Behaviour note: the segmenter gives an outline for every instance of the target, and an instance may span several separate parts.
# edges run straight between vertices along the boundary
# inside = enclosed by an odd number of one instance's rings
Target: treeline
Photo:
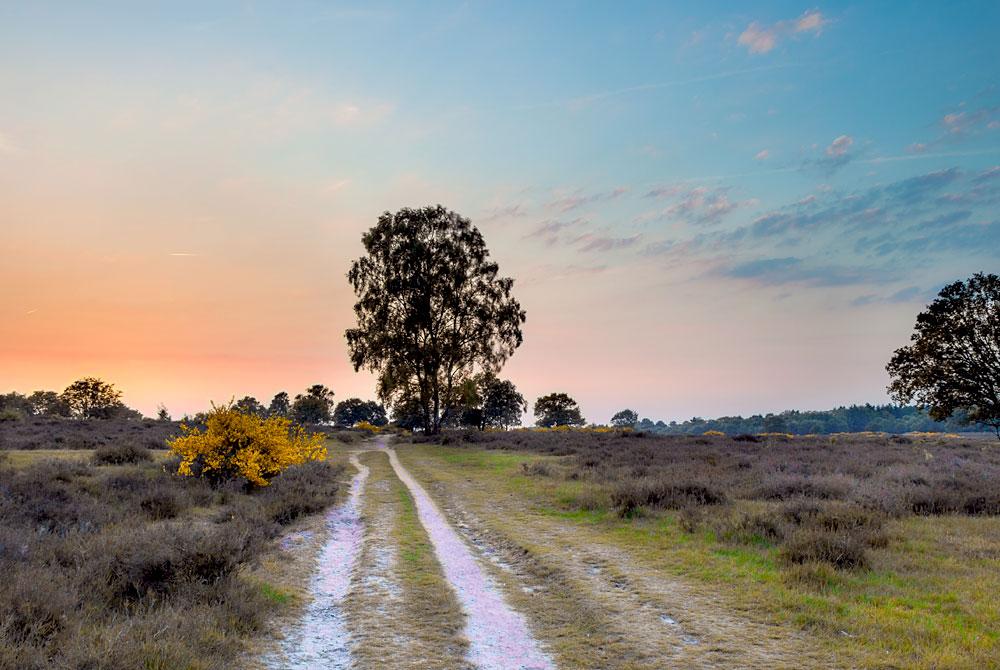
[[[61,392],[42,390],[26,395],[16,392],[10,392],[0,396],[0,421],[13,421],[22,420],[30,416],[67,417],[86,419],[143,419],[141,413],[125,405],[121,399],[121,393],[113,385],[98,378],[88,377],[74,382]]]
[[[914,406],[880,405],[865,404],[839,407],[823,411],[786,411],[779,414],[753,415],[748,417],[730,416],[708,419],[696,417],[680,423],[674,421],[667,423],[645,418],[635,424],[635,429],[662,434],[701,434],[707,431],[717,431],[729,434],[789,433],[798,435],[869,431],[891,433],[924,432],[977,432],[985,430],[983,426],[967,423],[964,416],[957,414],[945,421],[936,421],[925,412]]]

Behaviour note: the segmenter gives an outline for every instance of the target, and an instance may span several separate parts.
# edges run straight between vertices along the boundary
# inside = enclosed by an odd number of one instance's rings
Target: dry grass
[[[115,445],[139,446],[154,449],[163,449],[166,439],[180,433],[180,422],[162,422],[150,420],[83,420],[55,417],[29,417],[22,421],[0,422],[0,450],[57,449],[95,449],[100,446]]]
[[[949,482],[948,500],[963,500],[975,470],[985,477],[994,472],[997,456],[993,443],[934,438],[906,443],[867,436],[854,446],[840,435],[833,452],[846,455],[839,473],[834,459],[817,452],[818,442],[799,452],[791,442],[749,443],[756,451],[722,454],[729,441],[663,442],[653,456],[680,463],[701,460],[701,471],[729,473],[715,479],[729,495],[730,504],[668,510],[648,509],[638,517],[624,520],[610,507],[606,482],[573,474],[602,468],[588,462],[593,454],[572,444],[573,435],[547,442],[546,451],[565,454],[559,457],[515,451],[484,451],[478,448],[416,446],[397,450],[416,476],[442,481],[441,495],[460,490],[467,506],[482,509],[489,527],[529,549],[536,559],[564,570],[593,546],[618,547],[624,556],[610,561],[621,569],[653,577],[644,588],[636,578],[627,583],[641,592],[681,579],[693,591],[681,597],[684,603],[713,598],[730,613],[743,611],[750,620],[790,626],[840,658],[835,667],[991,668],[1000,654],[1000,612],[992,595],[1000,590],[1000,519],[992,515],[913,515],[913,509],[884,514],[881,529],[856,494],[885,494],[898,501],[901,472],[928,476],[901,487],[935,491],[932,482]],[[795,534],[802,526],[832,529],[855,526],[865,532],[864,567],[841,570],[806,557],[786,563],[780,536]],[[754,495],[768,471],[806,476],[809,468],[827,484],[810,497],[797,493],[790,501]],[[821,657],[803,654],[800,667],[825,667]],[[611,463],[626,463],[635,456],[615,454]],[[639,443],[646,438],[621,438],[615,445],[625,449],[625,439]],[[726,482],[743,481],[743,486],[726,489]],[[845,490],[841,475],[855,478]],[[655,457],[641,465],[656,470]],[[842,499],[823,498],[834,489]],[[687,443],[693,453],[677,453]]]
[[[320,463],[286,472],[264,491],[249,494],[237,488],[210,488],[205,482],[175,477],[161,461],[99,467],[79,459],[36,460],[0,469],[0,571],[6,577],[0,585],[0,668],[226,668],[245,650],[248,641],[264,633],[275,594],[243,577],[244,568],[259,557],[268,540],[280,531],[278,520],[290,520],[328,505],[336,491],[337,468]]]

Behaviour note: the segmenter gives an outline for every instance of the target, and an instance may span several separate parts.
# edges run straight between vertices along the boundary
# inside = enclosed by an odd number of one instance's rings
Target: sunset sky
[[[0,13],[0,392],[63,388],[79,376],[98,375],[119,385],[127,403],[150,415],[161,402],[176,415],[250,393],[266,403],[275,392],[324,382],[342,398],[374,396],[373,378],[350,369],[343,332],[354,323],[347,267],[361,252],[360,235],[386,210],[440,203],[473,219],[527,312],[524,343],[503,371],[530,400],[552,390],[576,396],[588,421],[605,422],[623,406],[663,421],[886,401],[884,365],[894,349],[906,343],[916,315],[943,284],[1000,266],[1000,2],[931,3],[600,3],[596,2],[332,3],[1,3]]]

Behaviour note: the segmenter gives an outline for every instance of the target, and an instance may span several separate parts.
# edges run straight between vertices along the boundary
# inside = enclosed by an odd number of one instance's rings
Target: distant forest
[[[800,435],[871,431],[891,433],[922,432],[979,432],[985,430],[982,426],[966,422],[962,416],[954,416],[943,422],[933,420],[926,413],[913,406],[879,405],[864,404],[823,411],[786,411],[779,414],[753,415],[748,417],[730,416],[708,419],[696,417],[681,423],[675,421],[668,423],[644,418],[635,425],[637,429],[649,432],[668,434],[701,434],[710,430],[719,431],[728,434],[750,434],[766,432],[780,432]]]

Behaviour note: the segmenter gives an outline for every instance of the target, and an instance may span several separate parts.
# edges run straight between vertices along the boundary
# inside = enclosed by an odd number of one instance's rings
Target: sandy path
[[[385,476],[394,477],[387,466],[371,459],[375,452],[364,452],[361,458],[370,471],[361,511],[365,529],[364,538],[345,604],[351,638],[353,643],[352,650],[356,668],[362,670],[389,667],[404,668],[412,642],[401,623],[405,618],[402,599],[402,590],[398,577],[398,550],[392,536],[392,530],[398,519],[398,506],[393,499],[390,480]]]
[[[430,489],[468,541],[502,561],[533,594],[514,598],[514,604],[534,618],[545,638],[578,638],[578,643],[557,645],[559,660],[573,667],[630,668],[827,668],[845,666],[796,628],[765,623],[734,610],[712,587],[675,578],[629,554],[585,526],[531,513],[522,498],[504,493],[493,481],[473,478],[430,461],[408,458],[409,464]],[[583,641],[564,615],[573,608],[580,623],[587,627]]]
[[[447,580],[455,591],[467,618],[465,634],[469,641],[469,662],[483,670],[547,670],[555,666],[540,649],[528,629],[525,618],[508,606],[495,582],[476,561],[469,547],[452,527],[423,488],[400,463],[394,450],[386,448],[384,438],[380,438],[379,444],[387,453],[396,476],[407,486],[416,504],[418,516],[432,543]]]
[[[360,514],[360,505],[369,469],[360,463],[356,455],[351,455],[350,462],[358,471],[352,480],[349,498],[345,503],[332,509],[325,518],[329,536],[319,556],[317,570],[312,579],[309,591],[311,598],[301,621],[282,642],[282,653],[266,661],[266,667],[284,670],[311,670],[321,668],[328,670],[341,670],[353,667],[348,632],[343,611],[345,598],[349,592],[352,575],[362,546],[363,526]]]

